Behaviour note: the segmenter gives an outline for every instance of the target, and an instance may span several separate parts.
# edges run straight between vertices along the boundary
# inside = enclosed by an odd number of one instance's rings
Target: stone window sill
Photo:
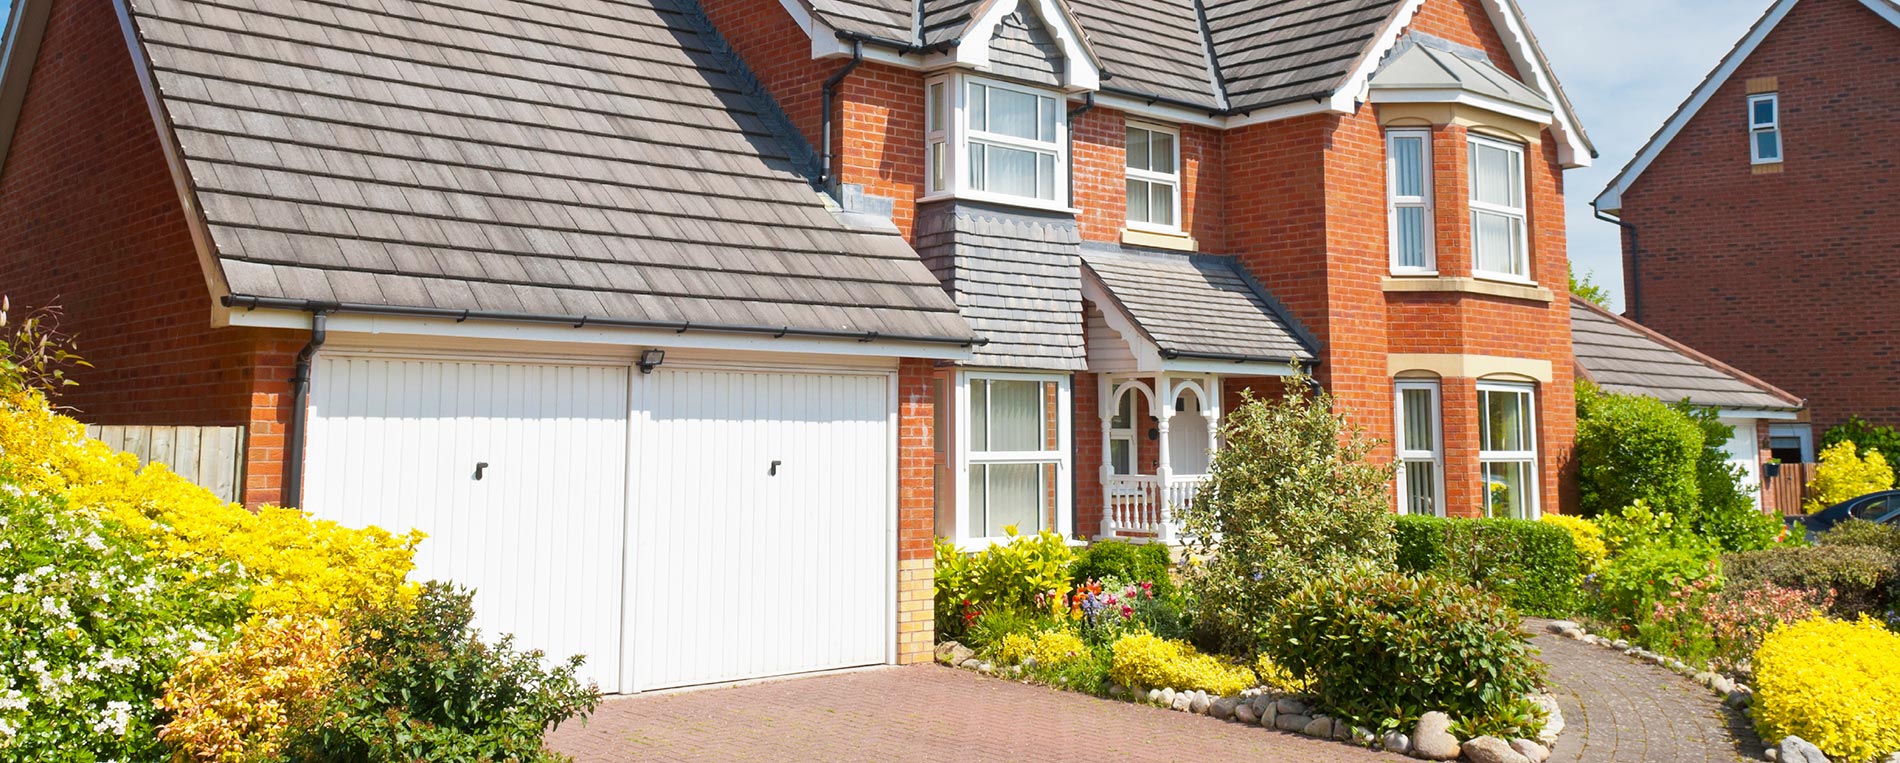
[[[1198,242],[1193,237],[1183,233],[1163,233],[1126,228],[1122,230],[1121,241],[1125,245],[1150,248],[1194,252],[1198,252]]]
[[[1554,293],[1538,285],[1507,283],[1460,276],[1436,276],[1432,277],[1388,277],[1383,280],[1383,290],[1388,293],[1459,293],[1508,298],[1549,304],[1555,300]]]

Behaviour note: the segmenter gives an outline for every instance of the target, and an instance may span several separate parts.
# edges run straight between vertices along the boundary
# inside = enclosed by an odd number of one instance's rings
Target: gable
[[[1621,211],[1624,195],[1713,100],[1719,91],[1732,80],[1735,74],[1782,24],[1801,2],[1834,2],[1857,5],[1871,12],[1865,19],[1868,23],[1886,23],[1900,28],[1900,5],[1890,0],[1777,0],[1757,22],[1703,80],[1592,203],[1600,211],[1613,214]],[[1741,106],[1736,105],[1736,114],[1741,114]]]
[[[990,42],[990,61],[993,73],[1049,86],[1059,86],[1063,83],[1064,62],[1060,45],[1048,29],[1034,13],[1019,6],[1016,11],[1004,17],[998,24]]]

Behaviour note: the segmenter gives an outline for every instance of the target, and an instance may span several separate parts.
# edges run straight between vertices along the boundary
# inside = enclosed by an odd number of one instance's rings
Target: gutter
[[[284,476],[280,502],[283,507],[295,509],[300,507],[304,475],[305,446],[308,415],[308,401],[314,357],[327,340],[327,310],[312,309],[311,338],[297,355],[292,380],[290,419],[287,426]]]
[[[424,318],[451,319],[458,323],[472,319],[508,322],[569,325],[576,329],[591,326],[653,330],[670,330],[679,335],[691,331],[763,335],[779,338],[790,336],[843,340],[848,339],[866,343],[877,341],[974,347],[986,345],[989,339],[981,337],[964,338],[908,334],[893,334],[874,331],[798,328],[786,326],[771,326],[626,319],[586,316],[558,315],[495,311],[413,307],[232,295],[220,300],[226,308],[251,310],[262,308],[326,314],[379,315]]]
[[[1319,360],[1302,360],[1291,357],[1279,357],[1226,353],[1183,351],[1168,349],[1161,349],[1160,354],[1163,359],[1170,360],[1180,359],[1230,361],[1237,364],[1270,362],[1291,364],[1304,368],[1310,368],[1319,365]]]
[[[1611,215],[1593,206],[1593,211],[1596,219],[1617,225],[1629,235],[1629,249],[1626,272],[1627,300],[1626,311],[1630,320],[1640,322],[1641,318],[1641,309],[1640,250],[1637,227],[1617,216]]]

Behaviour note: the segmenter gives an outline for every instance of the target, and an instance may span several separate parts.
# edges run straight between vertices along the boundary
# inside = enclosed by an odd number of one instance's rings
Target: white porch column
[[[1106,374],[1097,374],[1098,415],[1101,423],[1101,464],[1098,471],[1098,479],[1101,485],[1101,523],[1098,537],[1114,537],[1116,530],[1117,520],[1112,495],[1112,479],[1114,471],[1111,455],[1111,430],[1117,402],[1114,398],[1114,385]]]
[[[1157,374],[1156,379],[1156,392],[1151,403],[1151,409],[1157,421],[1158,436],[1156,473],[1158,484],[1157,508],[1159,525],[1157,539],[1164,543],[1173,543],[1175,538],[1172,513],[1168,498],[1172,477],[1170,449],[1170,422],[1175,412],[1173,380],[1166,374]]]
[[[1209,439],[1210,457],[1210,466],[1212,462],[1213,453],[1218,453],[1221,448],[1221,439],[1219,435],[1219,429],[1221,414],[1221,398],[1222,394],[1220,377],[1216,376],[1203,380],[1206,387],[1208,399],[1203,403],[1204,409],[1203,414],[1207,420]]]

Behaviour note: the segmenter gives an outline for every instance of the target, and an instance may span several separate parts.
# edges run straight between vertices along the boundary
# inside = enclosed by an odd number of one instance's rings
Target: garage
[[[347,524],[420,529],[429,534],[418,555],[414,580],[449,579],[476,588],[477,622],[486,634],[515,633],[519,644],[543,649],[552,656],[588,655],[584,673],[608,692],[643,691],[883,663],[893,660],[895,451],[893,375],[886,371],[799,371],[670,363],[645,374],[627,365],[333,354],[320,358],[312,381],[306,509]]]

